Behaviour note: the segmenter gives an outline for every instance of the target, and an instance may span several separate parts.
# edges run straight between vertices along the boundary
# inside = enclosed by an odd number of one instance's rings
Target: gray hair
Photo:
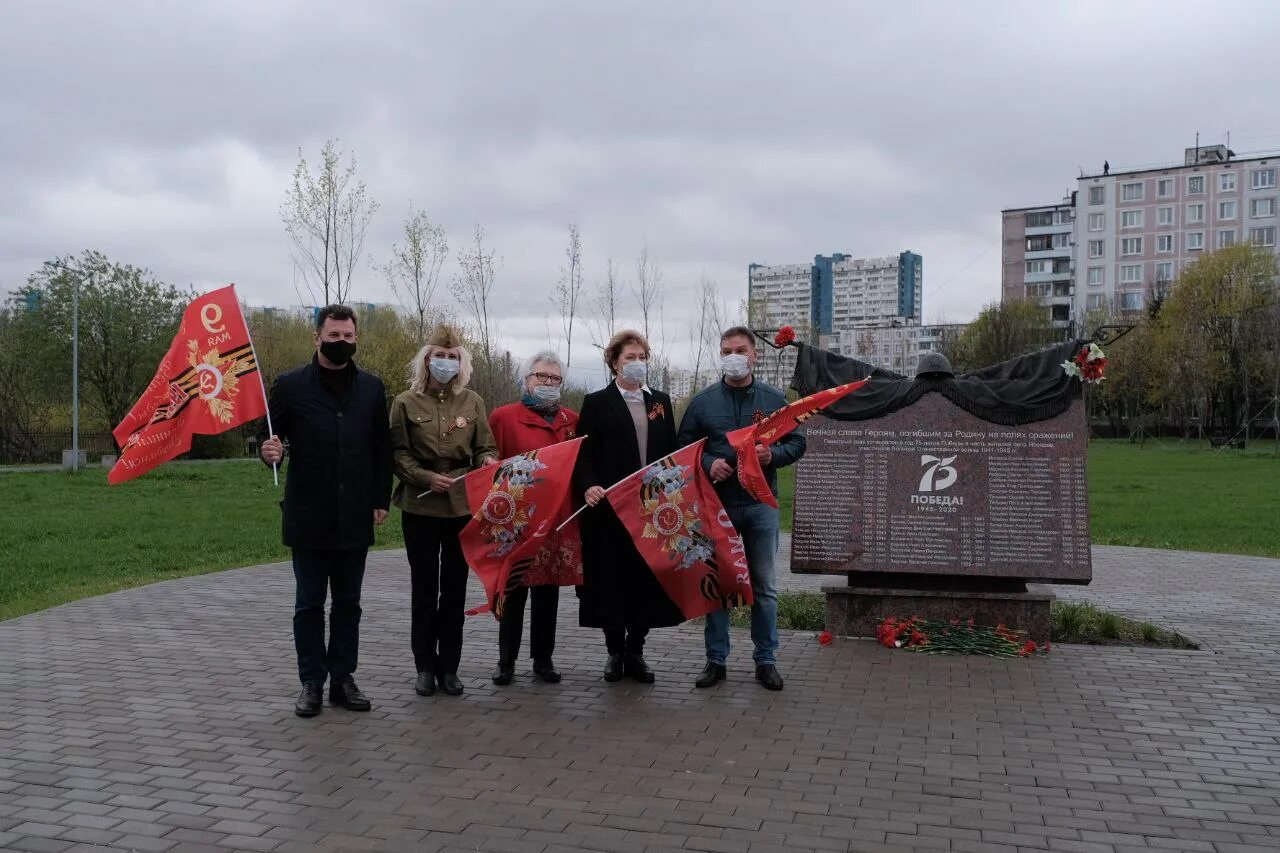
[[[563,377],[564,371],[564,365],[556,352],[551,350],[544,350],[536,353],[522,362],[516,379],[518,386],[523,387],[528,376],[533,372],[536,365],[543,363],[554,364],[560,371]]]

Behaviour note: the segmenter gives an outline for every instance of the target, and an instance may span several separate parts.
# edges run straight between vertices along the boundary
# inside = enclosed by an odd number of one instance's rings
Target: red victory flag
[[[107,478],[113,485],[141,475],[190,449],[193,434],[217,434],[267,414],[266,397],[249,332],[232,284],[200,296],[186,308],[178,333],[142,396],[112,433],[122,452]]]
[[[740,484],[756,499],[774,508],[779,507],[754,449],[757,443],[767,447],[791,432],[817,412],[866,384],[868,378],[860,381],[830,388],[802,398],[780,409],[752,425],[729,432],[725,437],[737,453],[736,471]]]
[[[628,529],[638,550],[656,576],[668,597],[677,605],[687,620],[715,611],[753,603],[753,596],[742,539],[732,524],[700,462],[705,442],[704,438],[641,469],[608,490],[607,496],[619,519]]]
[[[460,534],[460,543],[468,562],[486,590],[488,605],[468,611],[470,616],[488,609],[500,619],[507,594],[520,586],[546,585],[578,585],[582,583],[581,544],[577,520],[556,528],[573,513],[571,477],[583,438],[577,438],[508,458],[499,464],[475,470],[463,478],[472,517]]]

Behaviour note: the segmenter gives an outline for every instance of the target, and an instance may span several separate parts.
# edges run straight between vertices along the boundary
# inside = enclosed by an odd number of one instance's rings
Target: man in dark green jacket
[[[744,544],[753,592],[751,627],[757,680],[768,689],[781,691],[784,682],[775,665],[778,645],[775,555],[778,547],[779,511],[754,499],[739,483],[735,473],[736,453],[725,438],[730,431],[753,424],[786,405],[784,393],[755,379],[753,370],[757,357],[754,338],[748,328],[737,326],[722,333],[720,351],[722,379],[694,397],[682,420],[677,444],[683,446],[706,437],[702,463]],[[704,628],[707,662],[695,685],[707,688],[726,678],[726,662],[730,648],[728,611],[720,610],[707,615]],[[803,455],[807,441],[794,431],[770,447],[757,445],[755,449],[774,495],[778,494],[776,468],[792,464]]]
[[[316,353],[311,361],[276,378],[269,399],[272,425],[276,433],[261,444],[260,456],[267,464],[278,464],[286,455],[281,437],[287,440],[289,462],[282,510],[283,542],[292,549],[296,588],[293,629],[302,689],[294,711],[305,718],[321,711],[323,684],[329,679],[331,703],[357,711],[368,711],[371,704],[352,679],[357,665],[361,590],[367,552],[374,539],[374,526],[385,522],[390,504],[392,460],[385,390],[379,377],[359,369],[352,359],[356,349],[356,317],[347,306],[329,305],[317,312]],[[332,590],[329,642],[326,649],[324,607],[328,589]]]

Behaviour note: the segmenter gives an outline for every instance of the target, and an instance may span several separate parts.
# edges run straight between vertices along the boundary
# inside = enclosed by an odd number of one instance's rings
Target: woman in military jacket
[[[390,421],[395,473],[398,479],[392,502],[402,510],[402,523],[412,582],[412,647],[417,673],[414,690],[421,695],[432,695],[437,688],[449,695],[459,695],[463,689],[457,675],[461,653],[468,568],[458,538],[470,515],[461,478],[475,468],[495,463],[499,456],[481,396],[466,387],[471,375],[471,361],[459,335],[450,326],[440,325],[410,366],[411,386],[392,401]]]

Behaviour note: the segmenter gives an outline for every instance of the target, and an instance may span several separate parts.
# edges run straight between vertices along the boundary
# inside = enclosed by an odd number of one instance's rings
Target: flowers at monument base
[[[1048,641],[1042,647],[1028,638],[1025,633],[1000,624],[994,627],[977,625],[974,619],[927,620],[917,615],[907,619],[889,616],[882,620],[877,629],[877,638],[881,645],[891,648],[903,648],[909,651],[936,654],[972,654],[999,657],[1026,657],[1038,651],[1049,652]]]
[[[782,326],[775,335],[773,343],[775,347],[783,347],[788,345],[796,340],[796,334],[794,328],[790,326]]]
[[[1096,343],[1092,342],[1081,348],[1071,360],[1062,362],[1061,366],[1066,374],[1070,377],[1080,378],[1083,382],[1094,384],[1099,383],[1105,378],[1104,374],[1107,363],[1107,359],[1104,352]]]
[[[824,630],[817,635],[817,639],[820,644],[824,646],[831,645],[834,640],[834,635],[829,631]]]

